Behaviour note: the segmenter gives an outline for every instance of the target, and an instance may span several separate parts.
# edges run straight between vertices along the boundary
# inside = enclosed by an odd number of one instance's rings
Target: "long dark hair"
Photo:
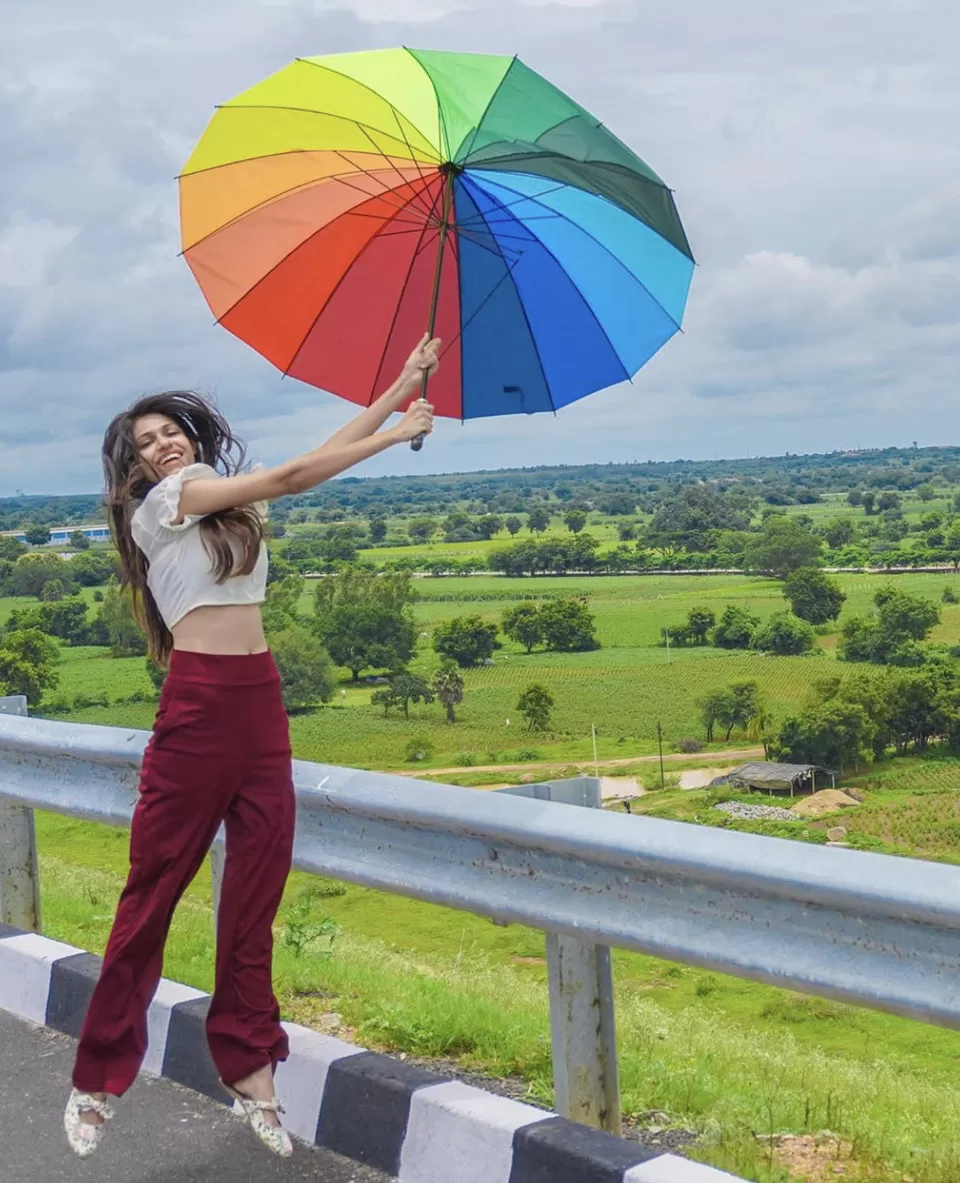
[[[137,420],[149,414],[164,415],[179,426],[193,446],[196,462],[208,465],[226,475],[234,475],[243,465],[246,452],[244,445],[232,433],[222,414],[198,394],[187,391],[169,391],[142,397],[112,420],[105,433],[102,449],[105,484],[105,502],[112,535],[120,558],[121,588],[130,590],[134,615],[147,637],[150,658],[159,665],[167,665],[174,640],[147,585],[148,560],[132,539],[131,520],[137,505],[158,481],[145,466],[135,444],[134,431]],[[264,535],[263,519],[249,507],[233,507],[205,516],[198,526],[217,583],[223,583],[232,575],[249,575],[257,562]]]

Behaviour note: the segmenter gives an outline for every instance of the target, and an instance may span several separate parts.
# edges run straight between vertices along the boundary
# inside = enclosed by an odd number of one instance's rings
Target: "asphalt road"
[[[62,1128],[62,1113],[69,1093],[74,1041],[53,1031],[28,1024],[0,1009],[0,1183],[74,1183],[78,1180],[106,1183],[266,1183],[388,1183],[387,1176],[299,1142],[291,1159],[280,1160],[261,1147],[247,1127],[226,1108],[164,1079],[143,1076],[115,1106],[118,1116],[111,1122],[100,1150],[90,1159],[80,1160],[71,1153]]]

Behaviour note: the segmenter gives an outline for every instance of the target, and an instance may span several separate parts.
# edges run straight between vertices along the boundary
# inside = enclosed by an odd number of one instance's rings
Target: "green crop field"
[[[719,616],[728,604],[742,605],[763,619],[786,606],[777,582],[740,576],[708,575],[510,579],[492,576],[417,579],[416,586],[422,597],[414,609],[421,633],[413,668],[427,676],[438,664],[429,639],[436,623],[466,613],[499,623],[505,611],[525,598],[568,592],[586,595],[602,648],[588,653],[530,653],[506,639],[490,666],[464,671],[465,697],[455,725],[445,723],[440,705],[412,706],[409,720],[370,705],[370,684],[352,684],[346,671],[330,706],[290,720],[297,757],[385,770],[407,766],[407,747],[414,737],[427,753],[421,768],[468,764],[510,763],[523,758],[562,762],[588,760],[592,755],[591,728],[597,725],[599,757],[607,760],[655,751],[658,721],[669,747],[686,738],[703,738],[696,702],[709,691],[733,681],[756,679],[776,720],[803,701],[812,680],[828,672],[837,635],[823,636],[813,657],[785,658],[702,647],[664,649],[661,629],[681,623],[692,606],[707,606]],[[50,698],[80,706],[66,715],[76,720],[148,728],[152,719],[152,703],[128,701],[151,693],[143,659],[113,659],[105,649],[63,647],[60,684]],[[871,610],[874,592],[892,577],[906,590],[937,600],[954,576],[911,573],[899,576],[845,575],[837,577],[848,598],[841,618]],[[520,692],[533,681],[546,685],[557,700],[550,731],[531,736],[515,709]],[[945,605],[934,640],[960,641],[960,605]],[[301,613],[311,615],[313,585],[309,582],[301,600]],[[0,612],[29,601],[22,599],[0,601]],[[742,744],[745,738],[735,732],[730,740]]]

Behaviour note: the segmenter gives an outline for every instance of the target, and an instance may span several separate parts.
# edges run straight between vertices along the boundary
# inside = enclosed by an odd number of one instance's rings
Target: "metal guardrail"
[[[960,1027],[960,868],[776,839],[416,781],[409,778],[294,761],[298,808],[294,861],[297,868],[535,928],[569,941],[566,969],[558,963],[558,945],[548,959],[559,1111],[610,1130],[619,1125],[612,1001],[605,988],[603,963],[610,947],[630,949],[750,979],[884,1010],[945,1026]],[[0,800],[17,809],[43,809],[110,824],[129,825],[146,732],[0,716]],[[0,922],[29,895],[16,882],[36,861],[8,840],[0,843]]]

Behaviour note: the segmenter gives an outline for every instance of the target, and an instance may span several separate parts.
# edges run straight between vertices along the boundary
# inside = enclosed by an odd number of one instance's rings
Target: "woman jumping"
[[[388,448],[432,430],[433,407],[414,401],[396,426],[379,430],[437,368],[439,341],[424,336],[390,389],[315,450],[274,468],[240,473],[245,451],[220,414],[195,393],[171,392],[144,397],[111,421],[102,446],[107,506],[124,586],[129,588],[154,661],[170,666],[145,754],[131,829],[130,868],[80,1038],[64,1124],[71,1148],[83,1158],[97,1150],[112,1110],[106,1095],[121,1096],[136,1079],[147,1045],[147,1011],[161,976],[164,946],[175,906],[201,865],[222,822],[226,827],[227,851],[218,916],[215,985],[206,1022],[208,1045],[223,1085],[240,1104],[257,1138],[282,1157],[292,1153],[291,1139],[280,1125],[273,1078],[276,1065],[289,1054],[272,985],[272,927],[291,864],[295,811],[289,732],[277,670],[265,641],[261,617],[267,578],[264,502],[311,488]]]

